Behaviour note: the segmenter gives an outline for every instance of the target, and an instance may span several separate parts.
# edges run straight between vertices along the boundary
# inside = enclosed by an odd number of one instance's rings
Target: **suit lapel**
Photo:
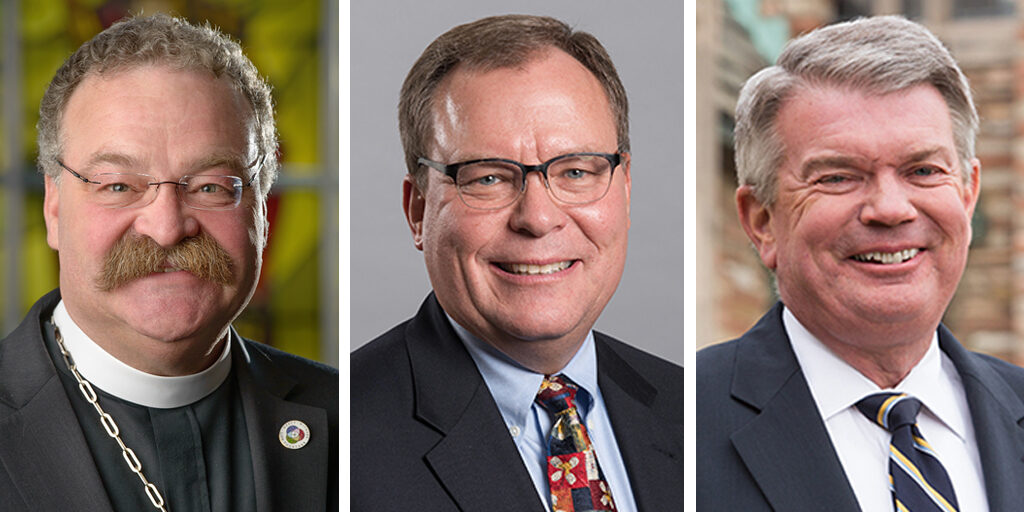
[[[954,363],[961,376],[969,406],[982,465],[988,501],[990,510],[1017,510],[1024,502],[1024,488],[1019,483],[1024,481],[1024,405],[1019,396],[999,374],[978,355],[967,352],[945,327],[941,326],[939,330],[940,347]]]
[[[666,425],[664,421],[657,417],[651,408],[658,391],[613,350],[600,333],[594,333],[597,353],[599,386],[615,433],[615,438],[630,480],[634,499],[639,510],[674,510],[682,506],[684,500],[681,482],[683,458],[682,446],[670,436],[670,429],[682,429],[683,425]]]
[[[0,460],[3,466],[16,469],[8,474],[31,510],[70,510],[109,511],[111,507],[93,459],[67,397],[56,375],[47,384],[32,401],[0,423]],[[61,477],[74,474],[73,478]]]
[[[478,511],[543,512],[544,508],[518,451],[508,432],[495,402],[471,358],[445,317],[432,294],[407,328],[406,338],[413,378],[416,418],[438,431],[443,438],[424,456],[440,482],[461,510]]]
[[[739,341],[733,374],[732,397],[759,412],[749,423],[732,434],[731,439],[737,452],[768,501],[775,510],[860,510],[789,343],[781,319],[781,304],[777,304],[760,322]]]
[[[38,301],[22,323],[0,346],[0,408],[9,407],[12,412],[8,414],[0,413],[0,467],[17,468],[6,473],[30,510],[63,510],[108,511],[112,508],[76,417],[44,344],[42,314],[49,313],[59,300],[59,294],[55,290]],[[0,504],[6,503],[8,498],[0,497]],[[73,479],[61,475],[74,475]]]
[[[426,460],[442,484],[463,511],[485,510],[490,511],[507,511],[544,510],[538,494],[521,460],[521,456],[507,433],[502,429],[498,431],[490,410],[497,413],[496,407],[487,387],[481,383],[475,390],[466,406],[466,414],[451,426],[442,440],[426,454]]]
[[[295,384],[294,380],[278,371],[267,356],[257,348],[249,346],[232,330],[232,337],[237,340],[233,363],[237,370],[252,458],[258,512],[282,510],[326,510],[327,471],[310,471],[310,468],[328,468],[332,453],[337,454],[337,448],[330,446],[327,410],[288,401],[286,397]],[[309,427],[309,442],[301,449],[290,449],[283,446],[278,438],[281,427],[290,420],[300,420]]]

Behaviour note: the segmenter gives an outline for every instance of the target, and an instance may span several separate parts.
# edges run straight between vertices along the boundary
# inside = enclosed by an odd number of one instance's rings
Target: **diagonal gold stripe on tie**
[[[887,422],[886,424],[885,418],[888,413],[892,404],[907,395],[903,394],[897,394],[892,396],[885,400],[879,408],[876,422],[884,428],[888,429]]]
[[[923,406],[920,400],[906,393],[879,392],[864,397],[856,403],[856,407],[867,419],[889,431],[891,435],[889,447],[889,483],[895,510],[900,511],[920,512],[927,511],[956,512],[959,506],[956,494],[949,476],[931,445],[924,438],[917,428],[916,419]]]
[[[934,450],[931,446],[926,440],[921,437],[917,436],[913,436],[915,443],[919,446],[925,448],[928,453],[934,457]]]
[[[938,505],[948,512],[957,512],[956,508],[951,505],[939,492],[935,490],[916,466],[903,454],[894,446],[890,445],[890,453],[897,459],[898,463],[919,485],[932,499]]]

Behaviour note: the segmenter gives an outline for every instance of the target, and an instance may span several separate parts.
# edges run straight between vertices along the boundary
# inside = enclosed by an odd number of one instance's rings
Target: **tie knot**
[[[898,428],[916,423],[916,418],[922,404],[918,399],[904,393],[877,393],[864,398],[855,405],[867,417],[892,433]]]
[[[576,407],[575,398],[579,388],[569,379],[562,374],[551,376],[546,375],[537,394],[536,401],[551,413],[556,414]]]

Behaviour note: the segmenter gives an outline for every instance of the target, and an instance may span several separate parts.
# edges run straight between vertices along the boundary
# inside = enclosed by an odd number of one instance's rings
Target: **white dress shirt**
[[[786,308],[783,314],[784,325],[799,364],[847,477],[862,510],[871,512],[895,510],[888,481],[888,457],[891,434],[863,415],[855,406],[860,399],[883,390],[835,354],[810,333]],[[905,392],[919,399],[923,405],[917,419],[918,426],[925,439],[931,444],[949,475],[962,512],[988,511],[980,458],[967,400],[959,374],[950,359],[939,349],[937,334],[933,334],[928,350],[903,381],[888,391]]]
[[[550,511],[549,487],[547,480],[547,439],[552,426],[550,414],[534,401],[544,375],[525,368],[489,344],[477,338],[448,317],[450,322],[470,353],[496,403],[545,508]],[[571,360],[560,372],[578,385],[577,402],[578,409],[594,447],[598,462],[607,482],[617,510],[624,512],[637,512],[626,469],[619,450],[601,392],[597,385],[597,361],[593,333],[589,332],[583,344]]]

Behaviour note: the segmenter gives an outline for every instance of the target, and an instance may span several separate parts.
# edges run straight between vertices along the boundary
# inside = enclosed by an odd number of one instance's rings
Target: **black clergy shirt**
[[[215,391],[196,402],[176,408],[164,409],[143,406],[120,399],[94,386],[101,406],[115,421],[125,444],[134,451],[142,465],[142,473],[162,492],[168,512],[242,512],[255,510],[254,478],[246,424],[234,367],[225,380]],[[85,437],[106,491],[115,510],[121,512],[155,510],[140,479],[131,471],[114,438],[110,437],[101,423],[99,415],[81,392],[77,382],[65,364],[54,337],[52,324],[46,322],[45,336],[48,350]],[[54,475],[72,479],[74,475]]]

